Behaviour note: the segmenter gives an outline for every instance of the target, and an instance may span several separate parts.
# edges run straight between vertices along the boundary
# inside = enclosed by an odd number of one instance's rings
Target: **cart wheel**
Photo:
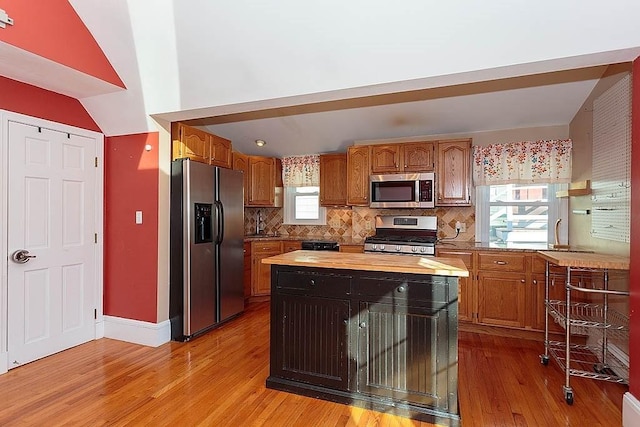
[[[541,355],[540,357],[541,361],[542,364],[546,366],[549,362],[549,357],[545,355]]]
[[[571,391],[565,392],[565,399],[568,405],[573,405],[574,400],[573,395],[574,394]]]

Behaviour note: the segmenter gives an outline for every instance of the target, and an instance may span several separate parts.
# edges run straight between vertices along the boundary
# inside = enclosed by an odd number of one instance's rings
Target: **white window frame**
[[[547,192],[547,202],[518,202],[490,203],[489,199],[490,195],[490,186],[480,186],[476,187],[476,241],[489,243],[490,223],[490,206],[503,206],[525,204],[529,206],[534,205],[548,205],[548,218],[547,241],[548,245],[554,243],[554,230],[556,221],[561,218],[558,234],[559,243],[568,243],[568,198],[556,198],[556,192],[567,188],[567,184],[549,184]]]
[[[326,208],[318,205],[318,215],[318,219],[295,219],[295,197],[297,193],[296,190],[299,187],[284,187],[283,214],[283,224],[288,225],[327,225],[326,216]],[[319,205],[319,196],[318,198],[318,203]]]

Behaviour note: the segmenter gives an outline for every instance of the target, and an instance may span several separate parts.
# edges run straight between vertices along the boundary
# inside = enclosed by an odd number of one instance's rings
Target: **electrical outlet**
[[[462,222],[460,224],[460,233],[466,233],[466,223]]]
[[[331,219],[329,223],[330,227],[335,228],[337,228],[336,229],[340,227],[340,220],[338,219]]]
[[[369,231],[370,230],[372,229],[372,225],[371,221],[366,221],[365,224],[365,230]]]

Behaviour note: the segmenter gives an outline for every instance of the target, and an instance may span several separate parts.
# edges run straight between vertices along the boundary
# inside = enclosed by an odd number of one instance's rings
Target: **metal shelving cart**
[[[609,278],[610,270],[629,270],[629,259],[624,257],[590,253],[545,251],[537,252],[546,261],[545,300],[545,352],[540,356],[542,364],[547,365],[551,356],[565,372],[564,396],[567,403],[573,404],[574,394],[570,384],[570,376],[576,376],[628,384],[628,367],[620,361],[620,354],[615,354],[609,344],[611,340],[628,341],[629,318],[609,307],[610,297],[615,296],[628,297],[628,292],[609,289]],[[553,341],[549,339],[549,323],[551,319],[564,328],[565,341]],[[565,300],[550,299],[550,284],[558,280],[564,281],[565,291]],[[551,271],[550,264],[566,268],[566,273],[559,274],[557,270]],[[572,343],[578,336],[589,336],[588,340],[582,338],[587,344]]]

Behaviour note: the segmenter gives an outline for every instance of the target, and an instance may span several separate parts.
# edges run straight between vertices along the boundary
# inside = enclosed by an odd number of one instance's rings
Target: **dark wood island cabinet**
[[[401,415],[432,422],[458,425],[460,421],[457,402],[457,281],[468,274],[463,262],[452,259],[370,254],[335,254],[315,251],[297,251],[263,260],[271,266],[271,361],[267,387],[280,390]]]

